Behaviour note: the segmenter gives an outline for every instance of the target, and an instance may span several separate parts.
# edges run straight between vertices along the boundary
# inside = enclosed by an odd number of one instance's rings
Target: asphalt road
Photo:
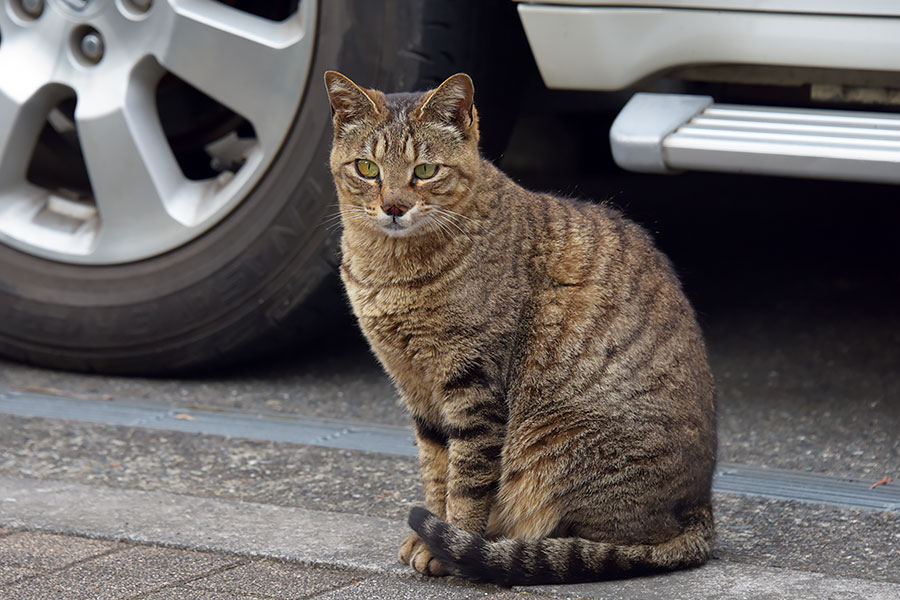
[[[551,119],[536,116],[514,136],[514,152],[503,159],[506,168],[528,186],[617,204],[652,232],[679,272],[704,329],[720,394],[720,460],[857,478],[874,483],[886,476],[900,481],[900,204],[897,187],[692,173],[668,177],[624,174],[609,166],[604,148],[605,120],[576,115]],[[0,415],[0,476],[25,477],[117,488],[166,492],[402,520],[409,506],[422,501],[414,460],[380,454],[81,423]],[[250,414],[301,415],[399,425],[408,423],[389,383],[346,314],[335,319],[328,340],[300,341],[289,351],[243,367],[193,378],[149,379],[71,374],[0,361],[0,389],[42,392],[67,398],[214,408]],[[723,561],[762,567],[781,567],[900,583],[900,514],[721,494],[715,498],[720,532],[714,555]],[[583,119],[579,136],[566,135],[571,120]]]

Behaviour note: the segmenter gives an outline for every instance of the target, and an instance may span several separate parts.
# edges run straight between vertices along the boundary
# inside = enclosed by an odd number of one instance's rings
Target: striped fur
[[[709,497],[716,450],[714,386],[700,329],[670,265],[643,230],[609,207],[533,193],[518,186],[478,154],[478,118],[470,78],[458,74],[428,93],[388,95],[360,88],[340,74],[330,72],[325,78],[334,110],[335,136],[331,160],[343,225],[341,273],[351,306],[372,349],[393,380],[413,418],[428,512],[416,510],[410,516],[414,532],[401,546],[400,559],[420,572],[435,575],[453,572],[498,583],[583,580],[698,565],[706,559],[714,532]],[[354,169],[357,158],[373,161],[381,169],[378,178],[365,179]],[[416,180],[413,167],[424,162],[440,165],[433,179]],[[389,217],[382,207],[389,204],[403,207],[404,215]]]

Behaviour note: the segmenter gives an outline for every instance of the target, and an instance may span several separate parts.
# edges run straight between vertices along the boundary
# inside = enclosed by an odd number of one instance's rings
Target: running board
[[[686,170],[698,170],[889,183],[900,183],[900,114],[716,104],[710,96],[639,93],[632,97],[614,121],[610,133],[613,157],[621,168],[640,172],[671,173]]]

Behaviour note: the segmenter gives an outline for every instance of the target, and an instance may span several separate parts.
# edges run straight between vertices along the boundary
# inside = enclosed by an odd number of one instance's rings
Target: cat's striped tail
[[[713,537],[713,521],[710,507],[697,508],[687,519],[683,533],[660,544],[618,545],[579,538],[503,539],[490,541],[449,524],[423,508],[414,507],[410,512],[409,523],[437,559],[452,573],[472,579],[506,586],[579,582],[637,575],[699,566],[707,560]]]

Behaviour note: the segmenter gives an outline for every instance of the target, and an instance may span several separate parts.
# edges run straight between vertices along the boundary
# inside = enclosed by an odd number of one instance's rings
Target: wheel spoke
[[[50,66],[39,61],[25,69],[17,60],[12,47],[4,42],[0,54],[0,187],[7,188],[23,182],[35,143],[46,121],[46,117],[54,105],[64,98],[67,93],[61,86],[48,85]]]
[[[287,113],[292,115],[297,105],[311,54],[311,19],[307,18],[310,0],[304,0],[297,14],[283,22],[273,22],[215,2],[200,0],[169,0],[174,13],[170,33],[161,43],[166,45],[157,52],[160,63],[167,69],[222,104],[249,120],[253,124],[263,148],[274,152],[284,133],[273,116]]]
[[[79,95],[75,113],[76,125],[100,219],[100,229],[94,251],[95,259],[107,258],[114,261],[128,255],[140,255],[148,248],[158,246],[161,240],[183,234],[185,226],[173,217],[167,209],[190,184],[182,174],[167,142],[158,119],[153,98],[156,73],[150,68],[138,67],[127,81],[115,86],[101,88]]]
[[[158,0],[142,18],[123,20],[117,3],[108,2],[95,13],[96,23],[108,43],[108,54],[98,63],[85,63],[71,46],[76,27],[61,9],[49,3],[39,19],[23,20],[0,8],[0,241],[54,260],[87,264],[117,264],[147,258],[188,243],[224,217],[252,190],[276,155],[300,105],[312,54],[317,2],[300,0],[297,12],[280,23],[268,20],[213,0]],[[169,72],[188,84],[173,86],[173,99],[185,98],[190,118],[191,86],[250,121],[256,136],[248,136],[245,128],[220,131],[218,122],[208,123],[198,117],[196,127],[178,138],[202,142],[211,160],[219,160],[225,168],[213,167],[215,176],[190,181],[179,165],[182,156],[200,166],[205,157],[191,147],[177,159],[161,123],[182,115],[176,108],[160,117],[156,104],[158,83]],[[41,160],[49,153],[58,152],[60,161],[70,158],[74,142],[63,100],[75,97],[75,126],[93,199],[85,198],[86,184],[80,162],[72,169],[62,167],[68,163]],[[57,133],[41,137],[48,118]],[[32,163],[36,143],[41,153]]]

